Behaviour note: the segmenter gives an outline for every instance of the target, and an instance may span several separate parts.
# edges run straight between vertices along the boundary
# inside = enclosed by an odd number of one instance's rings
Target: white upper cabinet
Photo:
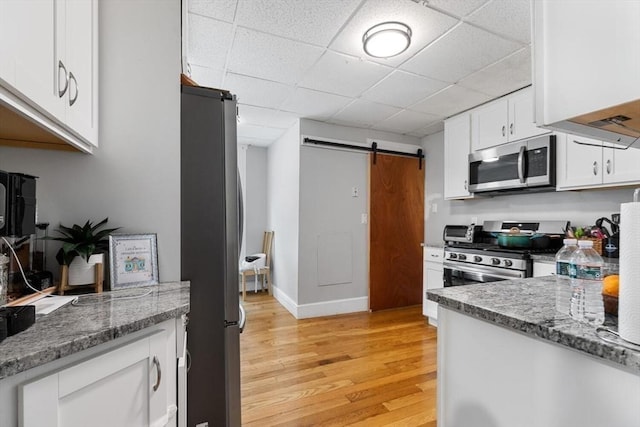
[[[0,105],[5,104],[57,137],[83,151],[89,152],[98,144],[98,79],[98,0],[0,0]]]
[[[624,128],[614,124],[597,127],[584,125],[620,114],[636,116],[624,124],[636,129],[640,129],[640,55],[638,51],[640,44],[640,2],[633,0],[582,1],[567,0],[533,1],[533,82],[535,90],[535,117],[538,125],[570,133],[593,137],[598,140],[611,141],[623,138]],[[631,132],[624,142],[631,142],[638,133]]]
[[[534,122],[533,109],[532,89],[528,87],[472,110],[472,150],[474,151],[495,146],[514,141],[529,138],[549,132],[549,130],[537,127]]]
[[[445,199],[461,199],[473,197],[468,188],[468,157],[470,152],[471,142],[471,120],[470,113],[464,113],[446,120],[444,124],[444,195]]]
[[[600,188],[636,184],[640,183],[640,150],[631,149],[623,150],[611,148],[612,144],[580,136],[569,134],[558,134],[557,139],[557,186],[558,190],[573,189]]]

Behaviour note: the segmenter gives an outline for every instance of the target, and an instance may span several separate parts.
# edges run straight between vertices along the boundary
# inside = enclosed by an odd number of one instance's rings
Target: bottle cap
[[[578,246],[582,248],[583,247],[587,248],[592,247],[593,247],[593,241],[589,240],[578,240]]]
[[[577,245],[577,239],[573,238],[566,238],[563,240],[563,244],[566,245],[573,245],[573,246]]]

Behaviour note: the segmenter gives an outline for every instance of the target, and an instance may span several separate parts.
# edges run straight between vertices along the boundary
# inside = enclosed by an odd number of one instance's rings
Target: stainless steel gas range
[[[532,254],[554,254],[562,245],[564,232],[569,224],[568,221],[485,221],[481,227],[473,225],[469,226],[446,226],[444,233],[445,246],[444,269],[444,287],[531,277],[533,268]],[[506,247],[498,245],[498,239],[501,233],[512,233],[516,230],[521,235],[525,235],[526,247]]]

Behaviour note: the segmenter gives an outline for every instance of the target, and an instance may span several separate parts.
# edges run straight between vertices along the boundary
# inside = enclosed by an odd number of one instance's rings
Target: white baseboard
[[[368,297],[362,297],[336,300],[305,304],[298,305],[287,295],[275,286],[273,286],[273,295],[280,303],[284,307],[297,319],[309,318],[342,314],[366,311],[368,310]]]

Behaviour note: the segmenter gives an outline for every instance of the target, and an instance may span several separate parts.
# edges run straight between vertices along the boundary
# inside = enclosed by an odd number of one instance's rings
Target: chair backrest
[[[264,233],[263,242],[262,253],[266,253],[266,266],[270,268],[270,260],[271,254],[272,244],[274,233],[274,231],[265,231]]]

